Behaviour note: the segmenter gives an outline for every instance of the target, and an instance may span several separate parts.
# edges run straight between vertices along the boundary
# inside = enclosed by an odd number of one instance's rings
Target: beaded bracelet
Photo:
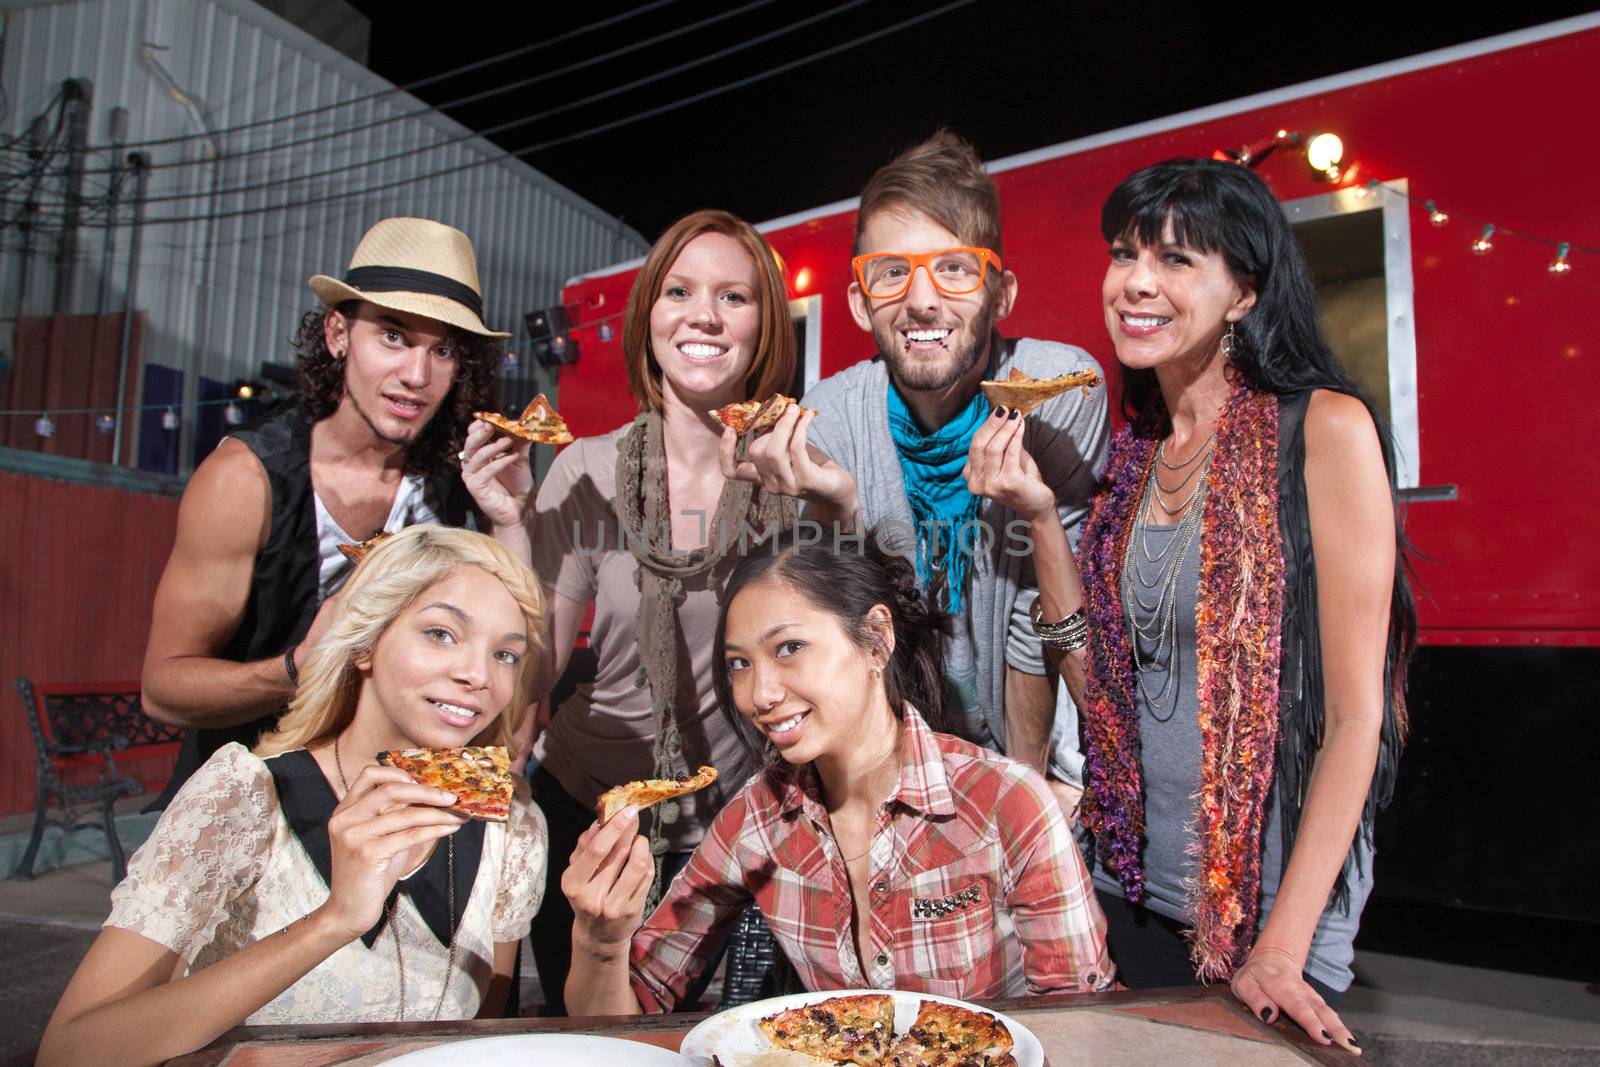
[[[1042,621],[1040,600],[1036,599],[1032,605],[1031,618],[1034,632],[1044,646],[1064,652],[1076,651],[1086,646],[1088,639],[1088,623],[1086,607],[1082,607],[1058,622],[1048,623]]]

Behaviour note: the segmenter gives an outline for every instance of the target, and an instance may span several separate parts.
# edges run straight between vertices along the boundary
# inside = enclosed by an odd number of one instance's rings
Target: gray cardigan
[[[888,367],[882,358],[872,358],[837,373],[809,390],[801,403],[818,411],[807,439],[855,476],[863,525],[898,529],[901,547],[908,556],[914,551],[914,526],[897,453],[889,432],[887,410]],[[1043,673],[1042,651],[1024,615],[1036,591],[1026,526],[1011,509],[986,499],[980,503],[979,520],[991,534],[977,551],[965,604],[972,617],[979,693],[985,696],[984,717],[994,738],[1004,746],[1004,668],[1008,657],[1021,668]],[[1105,389],[1099,386],[1086,397],[1076,389],[1051,399],[1027,418],[1023,443],[1056,495],[1061,518],[1074,545],[1103,467],[1110,434]],[[1037,379],[1100,367],[1084,350],[1061,343],[1024,338],[1004,341],[996,378],[1005,378],[1014,366]]]

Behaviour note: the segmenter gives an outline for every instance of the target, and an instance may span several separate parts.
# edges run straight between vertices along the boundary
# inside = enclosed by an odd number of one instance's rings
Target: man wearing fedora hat
[[[474,251],[466,234],[428,219],[393,218],[380,221],[363,236],[342,279],[316,274],[309,283],[322,305],[303,316],[295,341],[298,377],[295,400],[228,436],[196,470],[181,499],[175,544],[157,591],[142,677],[143,709],[157,721],[190,729],[163,802],[221,745],[233,739],[252,746],[293,694],[299,668],[326,629],[334,594],[353,567],[337,547],[418,522],[466,525],[470,502],[456,459],[474,410],[498,409],[496,374],[505,334],[485,326]]]

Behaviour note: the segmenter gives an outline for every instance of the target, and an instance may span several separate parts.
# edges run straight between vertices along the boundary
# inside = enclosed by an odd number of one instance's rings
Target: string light
[[[231,401],[226,404],[223,410],[224,421],[231,426],[239,425],[243,420],[243,413],[239,406]]]
[[[1568,260],[1570,242],[1559,242],[1556,258],[1548,266],[1548,271],[1552,274],[1560,276],[1571,272],[1572,267]]]
[[[248,383],[238,385],[237,394],[240,399],[250,399],[254,397],[255,391],[254,386]]]
[[[1438,208],[1433,200],[1429,199],[1424,201],[1424,207],[1428,214],[1428,218],[1431,224],[1436,227],[1442,227],[1448,223],[1449,215]]]
[[[168,407],[163,413],[161,417],[161,422],[163,429],[170,431],[177,429],[180,421],[178,413],[172,407]]]
[[[1473,253],[1479,255],[1484,255],[1493,250],[1492,236],[1495,231],[1495,224],[1485,224],[1479,237],[1471,243],[1470,248]]]
[[[102,434],[111,434],[115,428],[115,420],[113,416],[109,414],[102,414],[95,419],[95,427],[98,432]]]
[[[47,413],[38,417],[35,421],[34,427],[37,435],[44,438],[48,438],[53,437],[56,429],[55,423],[51,419]]]

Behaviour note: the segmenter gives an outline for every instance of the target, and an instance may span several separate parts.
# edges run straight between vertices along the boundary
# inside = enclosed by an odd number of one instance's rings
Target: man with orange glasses
[[[955,615],[946,653],[947,730],[1045,771],[1069,818],[1076,809],[1081,770],[1074,713],[1061,688],[1064,714],[1057,723],[1058,688],[1049,676],[1030,610],[1037,595],[1025,523],[1012,502],[975,496],[963,468],[980,459],[973,446],[997,438],[992,420],[1016,417],[1015,412],[991,411],[978,383],[1019,370],[1038,379],[1099,367],[1085,351],[1061,343],[1000,337],[995,324],[1012,310],[1019,289],[1016,275],[1003,267],[998,193],[969,142],[943,130],[880,168],[863,190],[857,215],[850,306],[856,324],[873,335],[878,354],[817,384],[801,402],[815,417],[790,407],[772,433],[751,443],[747,461],[735,464],[730,439],[724,446],[724,472],[804,498],[813,517],[857,513],[858,526],[914,533],[903,545],[935,603]],[[1103,464],[1109,429],[1104,390],[1071,390],[1046,402],[1024,425],[1022,462],[1036,462],[1073,544]]]

